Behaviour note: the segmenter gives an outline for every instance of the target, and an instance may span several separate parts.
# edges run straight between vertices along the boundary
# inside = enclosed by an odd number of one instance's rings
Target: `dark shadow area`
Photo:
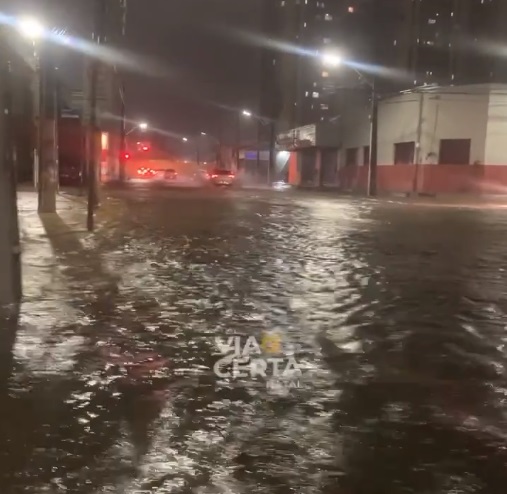
[[[18,304],[9,308],[4,308],[0,307],[0,400],[4,397],[8,384],[7,384],[12,372],[13,364],[13,350],[16,338],[16,333],[18,328],[19,314],[20,308]]]

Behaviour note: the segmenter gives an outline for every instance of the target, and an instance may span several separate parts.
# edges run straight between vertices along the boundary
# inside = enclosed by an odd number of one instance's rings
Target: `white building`
[[[378,192],[415,192],[438,193],[477,192],[507,192],[507,85],[472,85],[418,89],[381,100],[379,108],[378,161]],[[333,180],[328,168],[324,174],[321,167],[323,150],[316,147],[313,167],[315,171],[313,184],[333,185],[348,189],[362,189],[366,187],[367,165],[369,154],[370,129],[369,104],[364,99],[351,106],[348,114],[342,114],[336,133],[336,172]],[[292,160],[292,182],[305,182],[301,178],[311,176],[304,168],[302,153],[298,152],[300,156]]]

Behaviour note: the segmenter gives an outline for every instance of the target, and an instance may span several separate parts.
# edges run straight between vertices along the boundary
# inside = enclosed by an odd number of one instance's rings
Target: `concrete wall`
[[[379,109],[378,153],[378,161],[379,165],[392,165],[394,162],[394,144],[401,142],[417,141],[419,119],[420,99],[419,94],[407,94],[395,98],[391,98],[380,102]],[[365,126],[369,126],[368,122]]]
[[[470,164],[478,163],[483,164],[485,160],[486,138],[488,119],[489,94],[443,94],[436,95],[428,94],[424,95],[424,101],[421,144],[421,163],[428,163],[428,153],[434,153],[438,157],[441,139],[471,139]],[[463,93],[467,91],[464,87]]]
[[[507,165],[507,92],[496,90],[490,94],[488,109],[487,133],[485,151],[485,159],[484,163],[490,165]]]
[[[429,156],[432,152],[438,157],[441,139],[467,138],[472,139],[470,163],[485,163],[486,147],[486,134],[488,126],[488,116],[492,110],[488,94],[462,94],[456,90],[456,93],[440,94],[427,93],[423,94],[414,93],[401,95],[381,101],[379,109],[378,165],[392,165],[394,161],[394,144],[401,142],[420,142],[420,148],[416,155],[419,159],[419,163],[434,163]],[[370,134],[369,109],[363,105],[356,107],[353,115],[344,115],[342,129],[342,159],[347,148],[359,148],[369,145]],[[505,123],[507,127],[507,106],[505,106]]]
[[[341,148],[338,154],[338,166],[342,168],[345,164],[346,148],[362,148],[369,145],[370,141],[370,114],[371,106],[369,96],[367,93],[354,92],[349,95],[349,104],[344,105],[340,118],[338,127],[341,139]],[[362,163],[362,154],[360,149],[359,162]]]

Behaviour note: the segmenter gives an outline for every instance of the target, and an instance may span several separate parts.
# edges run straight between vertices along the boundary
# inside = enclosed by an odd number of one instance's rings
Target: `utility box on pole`
[[[21,297],[21,273],[19,231],[17,213],[16,174],[15,170],[12,114],[13,108],[12,66],[13,66],[12,54],[8,44],[8,38],[5,32],[5,28],[0,27],[0,306],[17,303]]]

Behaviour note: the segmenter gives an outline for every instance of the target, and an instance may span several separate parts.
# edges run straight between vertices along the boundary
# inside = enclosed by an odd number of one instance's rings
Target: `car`
[[[163,177],[165,180],[174,181],[177,179],[178,175],[176,171],[177,170],[171,169],[165,169],[167,170],[163,170]]]
[[[233,171],[224,169],[214,169],[210,174],[210,182],[217,186],[230,186],[234,185],[235,181],[235,175]]]

